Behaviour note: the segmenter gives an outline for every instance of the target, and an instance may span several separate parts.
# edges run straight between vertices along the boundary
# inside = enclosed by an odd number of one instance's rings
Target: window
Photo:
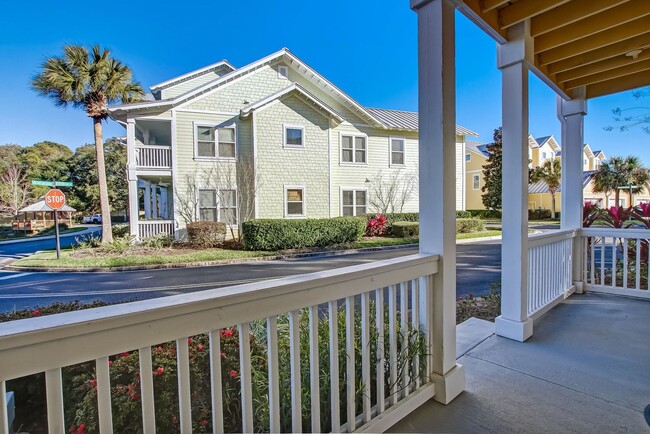
[[[479,190],[480,188],[480,174],[475,174],[472,176],[473,186],[473,190]]]
[[[288,67],[283,65],[279,65],[278,68],[278,78],[288,78]]]
[[[341,160],[345,163],[358,163],[365,164],[367,160],[366,143],[366,136],[359,136],[343,135],[341,138]]]
[[[542,152],[542,159],[547,159],[547,156],[546,152]]]
[[[236,158],[236,134],[234,126],[218,128],[214,126],[200,125],[196,125],[195,131],[196,143],[196,156],[204,158],[223,158],[232,159]]]
[[[284,147],[293,148],[304,148],[305,145],[304,128],[303,126],[289,126],[285,125],[284,130]]]
[[[465,157],[465,161],[467,162],[471,161],[471,154],[466,154]]]
[[[401,138],[390,138],[391,147],[390,160],[390,165],[405,165],[405,140]]]
[[[217,206],[217,202],[216,191],[212,189],[200,189],[199,192],[199,217],[201,221],[218,221]]]
[[[366,190],[342,190],[341,215],[344,216],[360,216],[367,213],[367,194]]]
[[[219,213],[219,221],[220,221],[229,225],[238,225],[237,216],[237,199],[236,190],[232,189],[224,189],[220,190]]]
[[[285,216],[290,217],[298,217],[305,216],[304,187],[285,187]]]

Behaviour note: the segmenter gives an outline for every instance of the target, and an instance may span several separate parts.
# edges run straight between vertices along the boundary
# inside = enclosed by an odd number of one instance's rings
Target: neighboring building
[[[187,220],[216,220],[236,225],[238,221],[249,218],[315,218],[362,214],[376,211],[386,189],[395,184],[400,191],[412,190],[411,195],[399,193],[395,210],[418,211],[418,113],[363,107],[285,48],[239,69],[225,60],[153,86],[151,100],[109,107],[111,117],[127,128],[130,215],[140,217],[131,219],[131,233],[143,237],[166,231],[181,237]],[[457,164],[457,209],[464,208],[464,174],[465,136],[477,136],[472,131],[457,126],[456,146]]]
[[[489,154],[487,147],[488,145],[466,140],[465,167],[466,167],[465,182],[466,187],[465,198],[465,210],[472,210],[485,209],[482,200],[482,188],[485,183],[483,171],[483,167],[487,162]]]

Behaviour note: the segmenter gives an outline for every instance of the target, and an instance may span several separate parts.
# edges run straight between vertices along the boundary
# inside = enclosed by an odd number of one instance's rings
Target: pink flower
[[[138,393],[134,393],[130,396],[130,400],[133,401],[135,401],[139,399],[139,395]]]
[[[97,387],[97,380],[95,379],[91,379],[89,382],[92,387],[95,388]]]
[[[234,332],[233,331],[232,329],[225,329],[221,331],[221,336],[224,337],[232,337]]]
[[[86,427],[84,423],[81,423],[78,427],[76,431],[77,434],[86,434]]]
[[[197,350],[200,351],[202,351],[204,348],[202,344],[198,344],[197,346]]]
[[[159,366],[155,372],[154,370],[154,376],[162,376],[164,373],[164,368],[160,367]]]
[[[229,374],[230,377],[232,378],[236,378],[238,375],[237,371],[233,370],[231,370]]]
[[[208,422],[208,421],[204,419],[205,420],[201,420],[200,424],[201,424],[204,429],[207,426]]]
[[[38,309],[35,310],[31,312],[31,316],[38,316],[42,314],[42,312]]]
[[[112,367],[113,365],[113,361],[109,361],[108,363],[109,367]]]
[[[129,352],[123,352],[122,354],[121,352],[121,357],[128,357],[130,355]]]
[[[161,346],[158,346],[157,349],[157,353],[162,353],[162,351],[163,351]]]

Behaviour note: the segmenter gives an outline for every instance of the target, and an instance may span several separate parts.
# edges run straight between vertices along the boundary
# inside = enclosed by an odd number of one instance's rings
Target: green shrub
[[[161,233],[157,235],[145,238],[141,240],[141,245],[145,247],[151,248],[158,249],[166,248],[171,246],[174,240],[172,236],[168,234]]]
[[[471,218],[473,219],[456,219],[456,233],[465,233],[476,232],[484,230],[484,222],[479,219]]]
[[[222,246],[225,240],[226,232],[226,227],[225,223],[209,221],[204,221],[200,222],[193,222],[188,224],[187,229],[188,239],[191,245],[202,248],[209,248]]]
[[[547,209],[529,209],[528,212],[528,216],[529,220],[541,220],[550,219],[551,217],[551,211]]]
[[[130,235],[130,228],[129,224],[117,224],[119,225],[114,225],[112,226],[112,230],[113,238],[118,238],[125,237]]]
[[[392,228],[392,232],[393,236],[405,238],[406,237],[417,237],[419,234],[419,222],[394,222]]]
[[[242,226],[244,248],[251,250],[263,250],[270,251],[297,248],[325,247],[337,244],[349,243],[360,240],[366,230],[366,220],[358,217],[336,217],[338,218],[314,219],[298,219],[294,220],[276,219],[261,219],[244,222]]]
[[[456,217],[459,218],[471,218],[472,216],[471,212],[470,211],[458,210],[456,212]]]
[[[484,209],[479,210],[468,210],[470,217],[474,218],[487,219],[502,219],[502,213],[500,210]]]

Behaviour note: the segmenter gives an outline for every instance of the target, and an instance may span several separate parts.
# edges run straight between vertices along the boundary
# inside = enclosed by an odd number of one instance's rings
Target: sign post
[[[65,194],[60,190],[55,188],[49,190],[45,195],[45,204],[53,210],[54,212],[55,237],[56,243],[56,250],[57,260],[60,259],[60,238],[58,220],[58,210],[62,208],[65,204]]]

